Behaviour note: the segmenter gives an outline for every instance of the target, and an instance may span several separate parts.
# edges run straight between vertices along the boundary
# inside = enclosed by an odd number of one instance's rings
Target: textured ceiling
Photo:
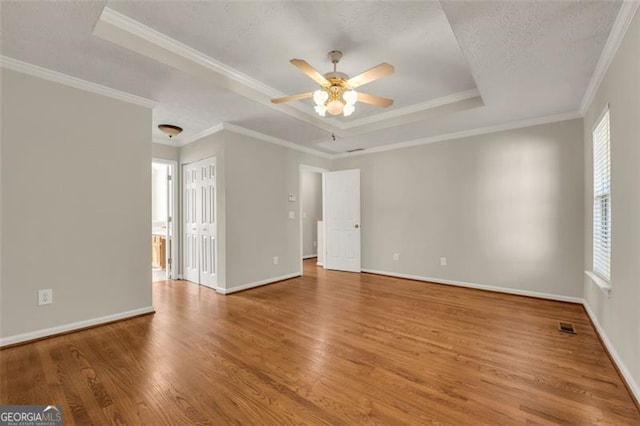
[[[171,122],[186,128],[178,143],[222,122],[228,122],[322,151],[333,152],[384,145],[525,119],[577,111],[581,100],[620,7],[620,1],[538,2],[271,2],[191,2],[175,1],[153,2],[2,2],[1,54],[160,102],[154,110],[154,123]],[[331,68],[325,52],[338,48],[346,53],[338,69],[352,76],[383,61],[394,64],[397,73],[363,87],[364,91],[396,99],[391,111],[477,88],[485,105],[467,109],[442,109],[423,116],[418,120],[363,133],[353,132],[334,142],[329,139],[330,132],[193,75],[92,35],[105,5],[285,94],[314,90],[315,84],[287,62],[291,57],[304,58],[324,73]],[[356,114],[342,121],[346,124],[380,113],[380,109],[358,104]]]

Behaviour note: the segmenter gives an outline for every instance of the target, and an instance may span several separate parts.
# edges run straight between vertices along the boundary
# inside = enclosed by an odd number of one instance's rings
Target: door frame
[[[299,233],[300,234],[299,243],[300,274],[302,277],[304,268],[303,259],[304,250],[303,245],[303,208],[302,204],[303,200],[302,181],[303,171],[319,173],[322,175],[322,203],[323,221],[325,216],[325,174],[331,170],[309,165],[301,164],[299,166],[299,178],[298,201],[299,207],[298,211]],[[325,253],[326,251],[326,239],[325,241]]]
[[[170,190],[170,201],[168,198],[167,202],[171,204],[170,212],[171,220],[168,224],[168,230],[170,230],[172,238],[171,243],[171,265],[167,269],[168,274],[168,279],[177,279],[180,277],[177,273],[178,253],[178,249],[180,245],[180,236],[178,230],[178,224],[179,220],[178,211],[179,197],[178,199],[179,190],[178,167],[178,162],[174,160],[170,160],[152,157],[152,163],[164,164],[169,166],[169,173],[171,176],[171,184],[168,186]]]

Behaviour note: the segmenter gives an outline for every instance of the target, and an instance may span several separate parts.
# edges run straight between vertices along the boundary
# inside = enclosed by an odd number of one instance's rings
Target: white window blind
[[[593,226],[593,269],[596,274],[608,282],[610,281],[611,226],[611,183],[610,138],[610,121],[609,110],[606,110],[593,132],[593,145],[594,177],[593,181],[594,191]]]

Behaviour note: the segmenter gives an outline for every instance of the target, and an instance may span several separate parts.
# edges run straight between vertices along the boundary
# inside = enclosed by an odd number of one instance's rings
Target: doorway
[[[152,159],[152,221],[151,234],[152,254],[151,265],[153,282],[164,281],[175,277],[173,261],[176,257],[174,240],[175,232],[175,220],[175,182],[173,178],[177,163],[168,160]]]
[[[301,261],[315,259],[318,266],[323,267],[324,249],[324,174],[327,170],[310,166],[300,165],[300,187],[299,191],[300,197],[300,209],[299,216],[300,220],[301,250]],[[305,270],[301,264],[301,275]]]

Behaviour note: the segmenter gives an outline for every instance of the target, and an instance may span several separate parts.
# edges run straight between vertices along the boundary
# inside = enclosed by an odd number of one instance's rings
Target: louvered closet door
[[[182,213],[183,219],[183,271],[184,279],[197,283],[200,283],[199,270],[199,229],[198,206],[198,185],[199,181],[197,164],[183,165],[182,195],[183,207]]]
[[[216,165],[215,158],[198,163],[198,175],[199,179],[198,188],[198,195],[201,201],[199,205],[200,212],[199,235],[200,265],[200,283],[213,288],[217,288],[217,247],[216,204]]]

